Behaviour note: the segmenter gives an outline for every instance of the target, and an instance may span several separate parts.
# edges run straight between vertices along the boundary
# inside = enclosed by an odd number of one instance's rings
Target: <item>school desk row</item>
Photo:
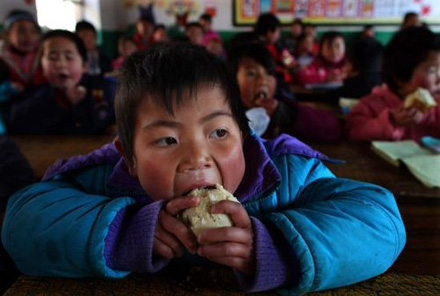
[[[406,226],[407,234],[407,245],[395,264],[391,267],[390,272],[421,275],[440,275],[440,188],[427,188],[421,183],[404,167],[395,167],[383,160],[371,150],[370,145],[366,143],[356,143],[344,142],[335,144],[326,144],[308,143],[314,148],[324,153],[333,159],[344,160],[344,164],[335,164],[327,163],[327,165],[336,176],[374,183],[386,187],[394,193]],[[53,136],[16,136],[12,139],[17,143],[24,155],[28,160],[37,176],[41,178],[47,167],[60,157],[64,158],[79,154],[84,154],[113,140],[113,138],[106,136],[95,137]]]

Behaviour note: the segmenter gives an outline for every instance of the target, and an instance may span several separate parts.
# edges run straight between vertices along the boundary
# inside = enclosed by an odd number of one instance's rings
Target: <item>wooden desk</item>
[[[239,287],[232,275],[231,271],[226,269],[210,270],[199,267],[193,267],[188,270],[177,269],[173,271],[160,274],[133,274],[123,279],[118,280],[106,279],[68,279],[44,277],[21,276],[4,295],[8,296],[25,295],[55,296],[62,295],[114,295],[123,296],[152,295],[175,295],[186,296],[193,295],[216,296],[233,296],[246,294]],[[306,294],[310,296],[364,295],[380,295],[394,295],[440,295],[440,276],[426,276],[406,275],[387,273],[373,279],[350,286],[332,290]],[[274,291],[267,291],[254,294],[252,295],[279,295]]]
[[[339,177],[355,179],[381,185],[394,193],[407,231],[407,243],[404,250],[394,265],[391,270],[411,274],[440,275],[440,188],[427,188],[419,181],[404,167],[395,167],[388,163],[373,152],[367,143],[346,143],[339,144],[319,144],[309,143],[312,147],[326,154],[332,158],[345,160],[346,164],[327,164],[334,174]]]
[[[30,164],[37,178],[40,179],[44,174],[47,168],[60,158],[66,158],[80,154],[85,154],[103,145],[112,141],[114,137],[108,136],[11,136],[12,140],[17,144],[23,154]]]

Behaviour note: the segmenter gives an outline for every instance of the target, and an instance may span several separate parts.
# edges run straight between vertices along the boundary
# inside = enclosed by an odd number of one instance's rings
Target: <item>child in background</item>
[[[165,25],[161,24],[157,24],[156,26],[155,24],[153,36],[154,44],[160,42],[166,42],[170,41]]]
[[[284,293],[298,294],[347,285],[373,277],[387,270],[400,253],[405,243],[405,230],[393,195],[384,188],[352,180],[336,178],[322,163],[323,155],[291,137],[284,135],[271,142],[263,140],[250,132],[240,99],[237,83],[223,62],[200,47],[179,43],[169,43],[129,56],[119,79],[116,107],[119,136],[115,143],[108,144],[86,156],[79,156],[53,166],[45,175],[44,181],[23,189],[10,198],[2,232],[3,243],[20,271],[27,274],[47,276],[80,277],[101,276],[119,278],[134,272],[156,273],[173,264],[194,264],[203,260],[206,267],[219,264],[231,268],[243,289],[249,292],[283,288]],[[185,195],[192,189],[220,184],[239,199],[241,203],[222,201],[212,207],[211,212],[229,214],[235,226],[203,230],[197,237],[177,216],[180,212],[199,203],[201,197]]]
[[[302,35],[298,36],[296,46],[293,51],[293,55],[295,59],[296,63],[296,67],[298,70],[302,69],[306,67],[312,63],[315,57],[313,50],[314,44],[314,40],[313,36],[306,34],[300,34]]]
[[[337,32],[331,31],[324,34],[321,39],[319,54],[309,66],[299,71],[297,78],[298,83],[303,85],[308,84],[334,82],[342,82],[347,76],[348,72],[347,68],[349,64],[345,55],[345,42],[343,36]]]
[[[96,41],[97,33],[95,27],[90,23],[86,21],[79,21],[76,25],[75,32],[83,41],[87,51],[88,74],[93,75],[102,75],[110,72],[113,70],[112,68],[110,59],[98,48]]]
[[[118,47],[119,57],[112,62],[112,66],[114,70],[114,71],[118,71],[122,66],[126,58],[132,54],[137,51],[137,46],[133,39],[129,37],[125,36],[121,36],[118,40]]]
[[[281,38],[281,43],[288,49],[291,54],[293,54],[298,42],[298,38],[304,33],[303,28],[304,25],[301,19],[295,19],[290,26],[290,30],[288,35],[285,37]]]
[[[136,25],[136,31],[133,36],[133,39],[137,45],[138,50],[144,50],[149,48],[154,44],[153,33],[155,25],[154,19],[152,17],[146,16],[142,16],[137,20]]]
[[[222,40],[219,34],[212,29],[212,17],[210,14],[204,13],[199,18],[199,22],[201,25],[203,29],[203,36],[202,45],[207,46],[210,41],[213,40],[218,40],[222,41]]]
[[[203,37],[203,27],[197,22],[191,22],[186,25],[185,30],[185,34],[189,43],[193,44],[194,45],[202,45]]]
[[[242,100],[247,111],[253,108],[262,107],[265,111],[270,120],[264,132],[259,133],[263,138],[272,139],[278,136],[282,133],[286,133],[297,137],[302,140],[308,140],[320,142],[334,142],[340,140],[342,132],[341,127],[338,119],[327,111],[314,109],[296,102],[292,96],[283,86],[282,82],[278,83],[276,78],[275,65],[268,51],[264,46],[252,43],[248,43],[232,48],[229,54],[229,61],[238,81]]]
[[[114,123],[114,98],[115,84],[99,76],[93,76],[85,74],[87,69],[87,52],[81,39],[74,33],[62,30],[54,30],[45,34],[42,39],[41,62],[43,70],[47,83],[27,91],[20,95],[11,109],[10,120],[10,126],[11,132],[19,133],[40,134],[102,134]]]
[[[4,33],[5,43],[0,54],[0,73],[7,73],[0,83],[2,85],[0,88],[4,91],[0,96],[10,92],[14,93],[24,90],[22,89],[45,82],[39,66],[37,54],[39,43],[39,28],[34,18],[29,12],[20,10],[14,10],[9,13],[4,22]]]
[[[385,85],[374,89],[371,94],[365,97],[355,106],[347,117],[346,125],[349,139],[366,141],[377,140],[395,140],[412,139],[418,141],[425,135],[440,137],[440,109],[438,105],[424,113],[415,108],[404,108],[403,103],[406,97],[420,87],[428,90],[436,101],[440,105],[440,39],[428,29],[419,27],[412,27],[398,32],[392,39],[386,47],[383,54],[383,74]]]
[[[412,27],[418,27],[422,25],[421,20],[420,22],[419,14],[415,12],[407,12],[404,16],[402,20],[401,29],[406,29]]]
[[[257,36],[257,38],[269,51],[271,55],[277,66],[276,71],[282,75],[285,82],[290,83],[292,79],[289,71],[295,64],[294,58],[286,47],[282,43],[278,42],[280,37],[281,31],[281,23],[277,16],[271,13],[264,13],[259,16],[254,27],[254,31]]]

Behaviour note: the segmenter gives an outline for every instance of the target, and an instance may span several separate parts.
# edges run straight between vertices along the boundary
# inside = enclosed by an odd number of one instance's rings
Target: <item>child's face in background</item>
[[[170,115],[163,107],[155,104],[147,97],[143,102],[138,110],[137,121],[135,129],[133,151],[134,156],[132,174],[136,176],[145,191],[155,200],[169,199],[187,194],[192,189],[218,184],[222,184],[227,190],[233,193],[238,187],[243,177],[245,169],[241,132],[222,91],[217,87],[211,88],[201,88],[195,92],[195,98],[191,98],[181,106],[174,105],[174,116]]]
[[[166,30],[162,28],[155,30],[153,37],[155,42],[164,42],[169,40]]]
[[[148,38],[153,34],[154,30],[154,25],[148,21],[144,20],[139,20],[136,24],[136,30],[139,35],[145,38]]]
[[[38,47],[39,33],[34,23],[28,20],[20,20],[13,23],[9,30],[7,38],[10,44],[18,51],[23,53],[27,53],[35,51]]]
[[[203,36],[203,30],[199,27],[191,27],[187,29],[186,34],[191,44],[199,45],[202,44]]]
[[[56,37],[44,41],[42,48],[43,52],[41,60],[44,75],[50,84],[60,89],[66,89],[77,85],[80,81],[83,74],[86,70],[86,66],[74,43],[69,39],[62,37]]]
[[[95,50],[96,46],[96,36],[94,32],[95,31],[84,29],[77,32],[76,33],[83,41],[87,51],[91,51]]]
[[[343,59],[345,55],[345,43],[342,37],[337,37],[330,42],[329,40],[324,41],[324,43],[322,47],[322,55],[326,60],[330,62],[337,63]]]
[[[312,36],[308,35],[296,46],[298,46],[297,53],[300,54],[312,53],[314,45],[314,39]]]
[[[427,59],[416,67],[413,72],[410,80],[404,87],[404,94],[406,95],[415,91],[419,87],[427,89],[431,94],[431,95],[437,99],[440,99],[440,51],[431,51],[429,54]]]
[[[137,47],[135,43],[131,41],[126,40],[123,42],[122,51],[122,55],[125,57],[127,57],[131,55],[132,54],[137,51]]]
[[[269,75],[264,67],[253,59],[245,57],[240,60],[237,74],[237,78],[240,90],[242,101],[246,109],[257,107],[261,107],[265,108],[268,114],[272,114],[279,102],[274,97],[276,86],[276,80],[273,75]]]

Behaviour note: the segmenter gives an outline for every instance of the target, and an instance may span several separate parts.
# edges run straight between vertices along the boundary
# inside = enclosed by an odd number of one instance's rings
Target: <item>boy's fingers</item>
[[[248,246],[253,244],[253,238],[252,233],[249,229],[234,227],[224,227],[220,228],[207,229],[200,233],[197,238],[198,243],[203,244],[208,244],[220,242],[231,242],[243,244]]]
[[[245,228],[247,228],[251,226],[251,222],[249,216],[246,211],[242,206],[241,204],[235,202],[229,201],[222,201],[212,206],[211,211],[211,213],[222,213],[230,215],[230,216],[236,227]]]
[[[155,235],[155,241],[159,241],[160,242],[172,251],[173,257],[178,257],[184,254],[183,253],[183,252],[180,244],[173,235],[169,233],[165,230],[159,225],[158,226]]]
[[[184,224],[176,218],[167,214],[167,213],[162,212],[159,216],[159,220],[162,227],[168,232],[174,235],[176,239],[188,249],[191,253],[195,253],[197,244],[196,239],[194,235],[190,229]]]
[[[196,206],[199,203],[200,199],[199,197],[191,196],[186,197],[185,195],[185,197],[181,197],[173,199],[166,203],[165,207],[165,211],[169,214],[173,216],[177,215],[179,213],[183,210],[187,208]]]
[[[228,257],[236,257],[245,259],[251,257],[253,249],[249,246],[243,244],[237,243],[227,242],[229,243],[222,243],[202,245],[198,248],[197,253],[201,256],[209,258]]]

